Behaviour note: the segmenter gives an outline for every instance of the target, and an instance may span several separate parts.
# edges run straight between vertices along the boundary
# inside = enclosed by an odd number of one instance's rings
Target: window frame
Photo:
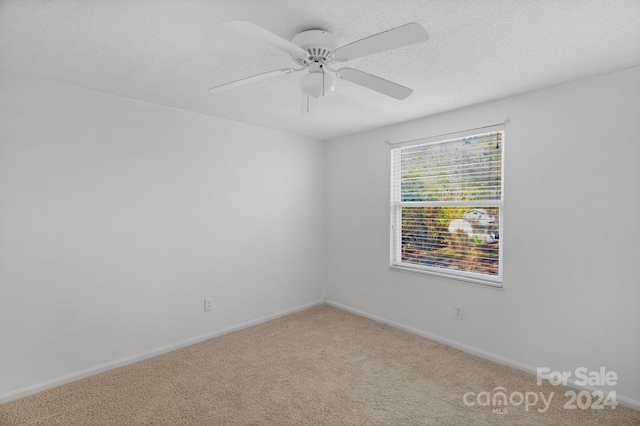
[[[479,284],[498,289],[503,289],[504,239],[504,175],[505,153],[505,124],[500,124],[452,133],[391,144],[390,167],[391,188],[390,199],[390,262],[389,266],[391,270],[436,276],[449,279]],[[403,148],[410,148],[421,145],[451,142],[464,138],[476,136],[496,132],[501,132],[500,198],[495,200],[445,201],[401,201],[401,156]],[[499,211],[499,228],[500,236],[498,240],[498,275],[492,275],[473,272],[462,271],[410,263],[402,262],[402,206],[409,207],[467,207],[472,208],[497,207]]]

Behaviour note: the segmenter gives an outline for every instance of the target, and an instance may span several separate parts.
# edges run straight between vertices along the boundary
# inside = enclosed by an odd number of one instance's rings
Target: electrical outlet
[[[204,311],[207,312],[212,311],[213,309],[213,298],[205,298],[204,301]]]
[[[464,316],[463,311],[463,307],[458,305],[454,305],[454,316],[456,319],[463,320]]]

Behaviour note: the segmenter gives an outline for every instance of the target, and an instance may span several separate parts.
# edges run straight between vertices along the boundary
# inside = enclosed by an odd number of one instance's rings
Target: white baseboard
[[[209,334],[201,335],[158,348],[150,351],[121,358],[111,362],[106,363],[68,374],[60,377],[5,393],[0,395],[0,404],[8,402],[68,383],[92,376],[113,369],[150,358],[207,340],[216,337],[256,325],[287,315],[294,313],[316,306],[324,304],[324,300],[317,301],[246,322]]]
[[[346,311],[374,320],[408,332],[461,350],[465,352],[493,362],[513,368],[536,376],[537,372],[536,367],[526,364],[489,352],[470,346],[427,332],[386,319],[342,304],[331,300],[325,300],[327,304]],[[617,401],[620,405],[640,411],[640,401],[626,397],[617,393],[616,396]],[[576,385],[574,379],[569,378],[567,385],[573,388],[590,392],[597,390],[603,391],[606,395],[608,390],[587,386],[582,386]]]

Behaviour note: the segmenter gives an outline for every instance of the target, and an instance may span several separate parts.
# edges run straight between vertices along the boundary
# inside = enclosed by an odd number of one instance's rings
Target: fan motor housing
[[[293,57],[297,64],[303,65],[312,62],[330,63],[332,61],[331,52],[338,47],[338,38],[333,34],[324,30],[315,29],[301,32],[292,38],[292,42],[308,52],[309,56],[308,58]]]

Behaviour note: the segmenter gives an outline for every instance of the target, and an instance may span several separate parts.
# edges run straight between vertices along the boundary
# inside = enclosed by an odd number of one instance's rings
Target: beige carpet
[[[640,425],[640,412],[621,407],[601,410],[563,410],[565,387],[537,386],[533,376],[489,362],[457,350],[328,306],[320,306],[160,356],[53,389],[0,406],[0,425],[293,425],[425,425],[535,424],[554,425],[581,424]],[[540,413],[532,406],[527,413],[524,405],[506,407],[507,414],[494,413],[492,406],[465,406],[462,396],[467,392],[491,392],[498,386],[504,387],[509,395],[516,392],[556,393],[548,412]]]

